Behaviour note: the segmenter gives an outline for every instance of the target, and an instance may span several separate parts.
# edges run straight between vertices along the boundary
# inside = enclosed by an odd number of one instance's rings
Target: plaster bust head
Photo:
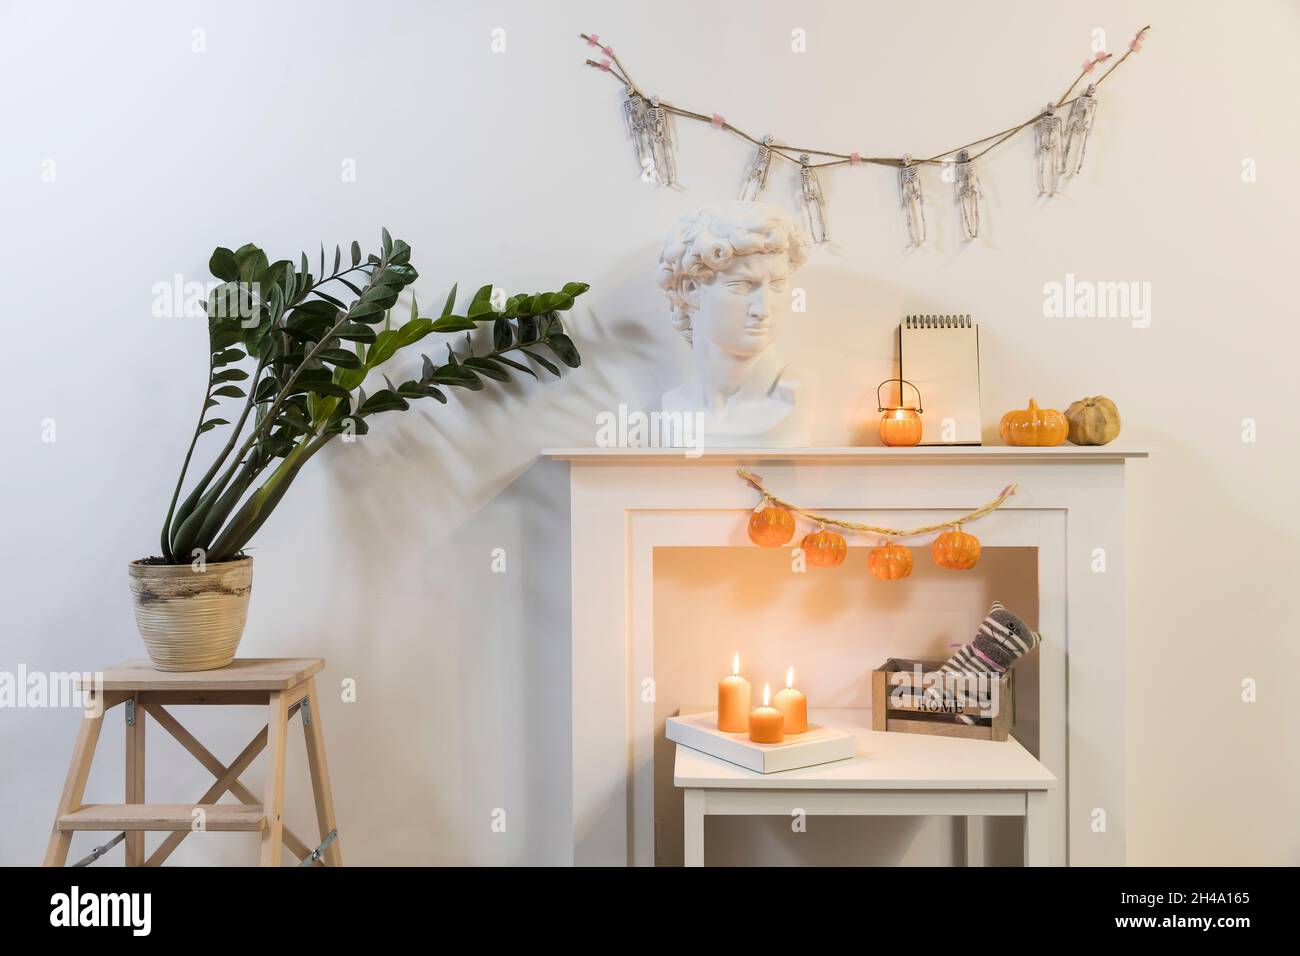
[[[767,204],[739,201],[701,210],[679,222],[666,239],[661,252],[658,281],[670,301],[673,324],[697,352],[702,338],[720,352],[742,359],[758,355],[772,345],[782,318],[788,313],[790,277],[807,259],[808,243],[801,228],[784,208]]]

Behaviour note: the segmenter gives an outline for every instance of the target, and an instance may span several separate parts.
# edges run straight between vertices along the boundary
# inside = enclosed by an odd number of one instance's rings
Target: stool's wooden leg
[[[313,679],[308,680],[308,697],[310,704],[304,715],[310,714],[310,722],[304,720],[303,725],[320,837],[322,841],[336,826],[321,717],[322,708]],[[324,852],[323,860],[326,866],[342,866],[341,850],[337,839]]]
[[[124,713],[134,721],[126,725],[125,746],[125,804],[143,804],[145,800],[145,730],[146,714],[139,694],[134,694]],[[127,831],[125,839],[125,862],[128,867],[143,866],[145,857],[145,833],[141,831]]]
[[[102,698],[96,716],[83,716],[78,732],[68,772],[55,815],[55,820],[43,865],[49,867],[60,867],[65,866],[73,832],[58,830],[58,818],[81,805],[95,750],[102,726],[104,713]]]
[[[282,692],[273,692],[270,697],[268,708],[267,743],[267,765],[263,804],[266,821],[261,834],[260,865],[264,867],[280,867],[283,838],[284,783],[288,717],[286,695]]]

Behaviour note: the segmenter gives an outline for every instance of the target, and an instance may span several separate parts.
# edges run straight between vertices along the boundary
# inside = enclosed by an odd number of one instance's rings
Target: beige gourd
[[[1105,445],[1118,436],[1121,426],[1120,415],[1114,402],[1103,396],[1096,396],[1081,399],[1072,403],[1064,413],[1068,424],[1068,440],[1075,445]]]

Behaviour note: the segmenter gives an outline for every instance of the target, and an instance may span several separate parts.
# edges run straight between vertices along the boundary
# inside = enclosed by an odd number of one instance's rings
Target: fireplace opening
[[[932,564],[928,546],[913,548],[914,569],[908,579],[877,581],[867,569],[867,547],[853,547],[840,567],[799,569],[788,548],[656,546],[653,553],[654,807],[656,866],[683,864],[682,795],[671,780],[675,745],[664,737],[664,721],[684,708],[714,708],[718,680],[729,672],[733,654],[740,653],[742,671],[759,695],[765,681],[778,690],[791,666],[812,710],[871,709],[871,671],[890,657],[946,660],[956,644],[969,642],[995,599],[1013,610],[1032,627],[1039,628],[1038,553],[1034,547],[985,547],[974,570],[949,571]],[[960,858],[951,820],[905,817],[810,817],[804,832],[796,832],[789,819],[768,817],[706,818],[708,865],[938,865]],[[1017,664],[1014,736],[1035,756],[1039,745],[1039,666],[1037,649]],[[1020,831],[1014,818],[984,819],[986,863],[1019,864]]]

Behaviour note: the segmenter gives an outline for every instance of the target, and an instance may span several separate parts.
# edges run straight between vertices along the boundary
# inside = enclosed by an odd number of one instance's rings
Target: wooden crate
[[[872,673],[872,726],[874,731],[893,731],[986,740],[1006,741],[1014,722],[1014,671],[1001,675],[984,675],[989,682],[996,682],[997,713],[990,717],[980,716],[978,706],[949,698],[943,704],[943,710],[918,709],[902,705],[891,693],[897,687],[917,688],[925,686],[925,675],[937,670],[945,661],[890,658]],[[955,718],[959,712],[976,718],[976,725],[967,724]],[[923,679],[918,684],[915,673],[915,665],[920,665]],[[991,696],[993,687],[985,685]]]

